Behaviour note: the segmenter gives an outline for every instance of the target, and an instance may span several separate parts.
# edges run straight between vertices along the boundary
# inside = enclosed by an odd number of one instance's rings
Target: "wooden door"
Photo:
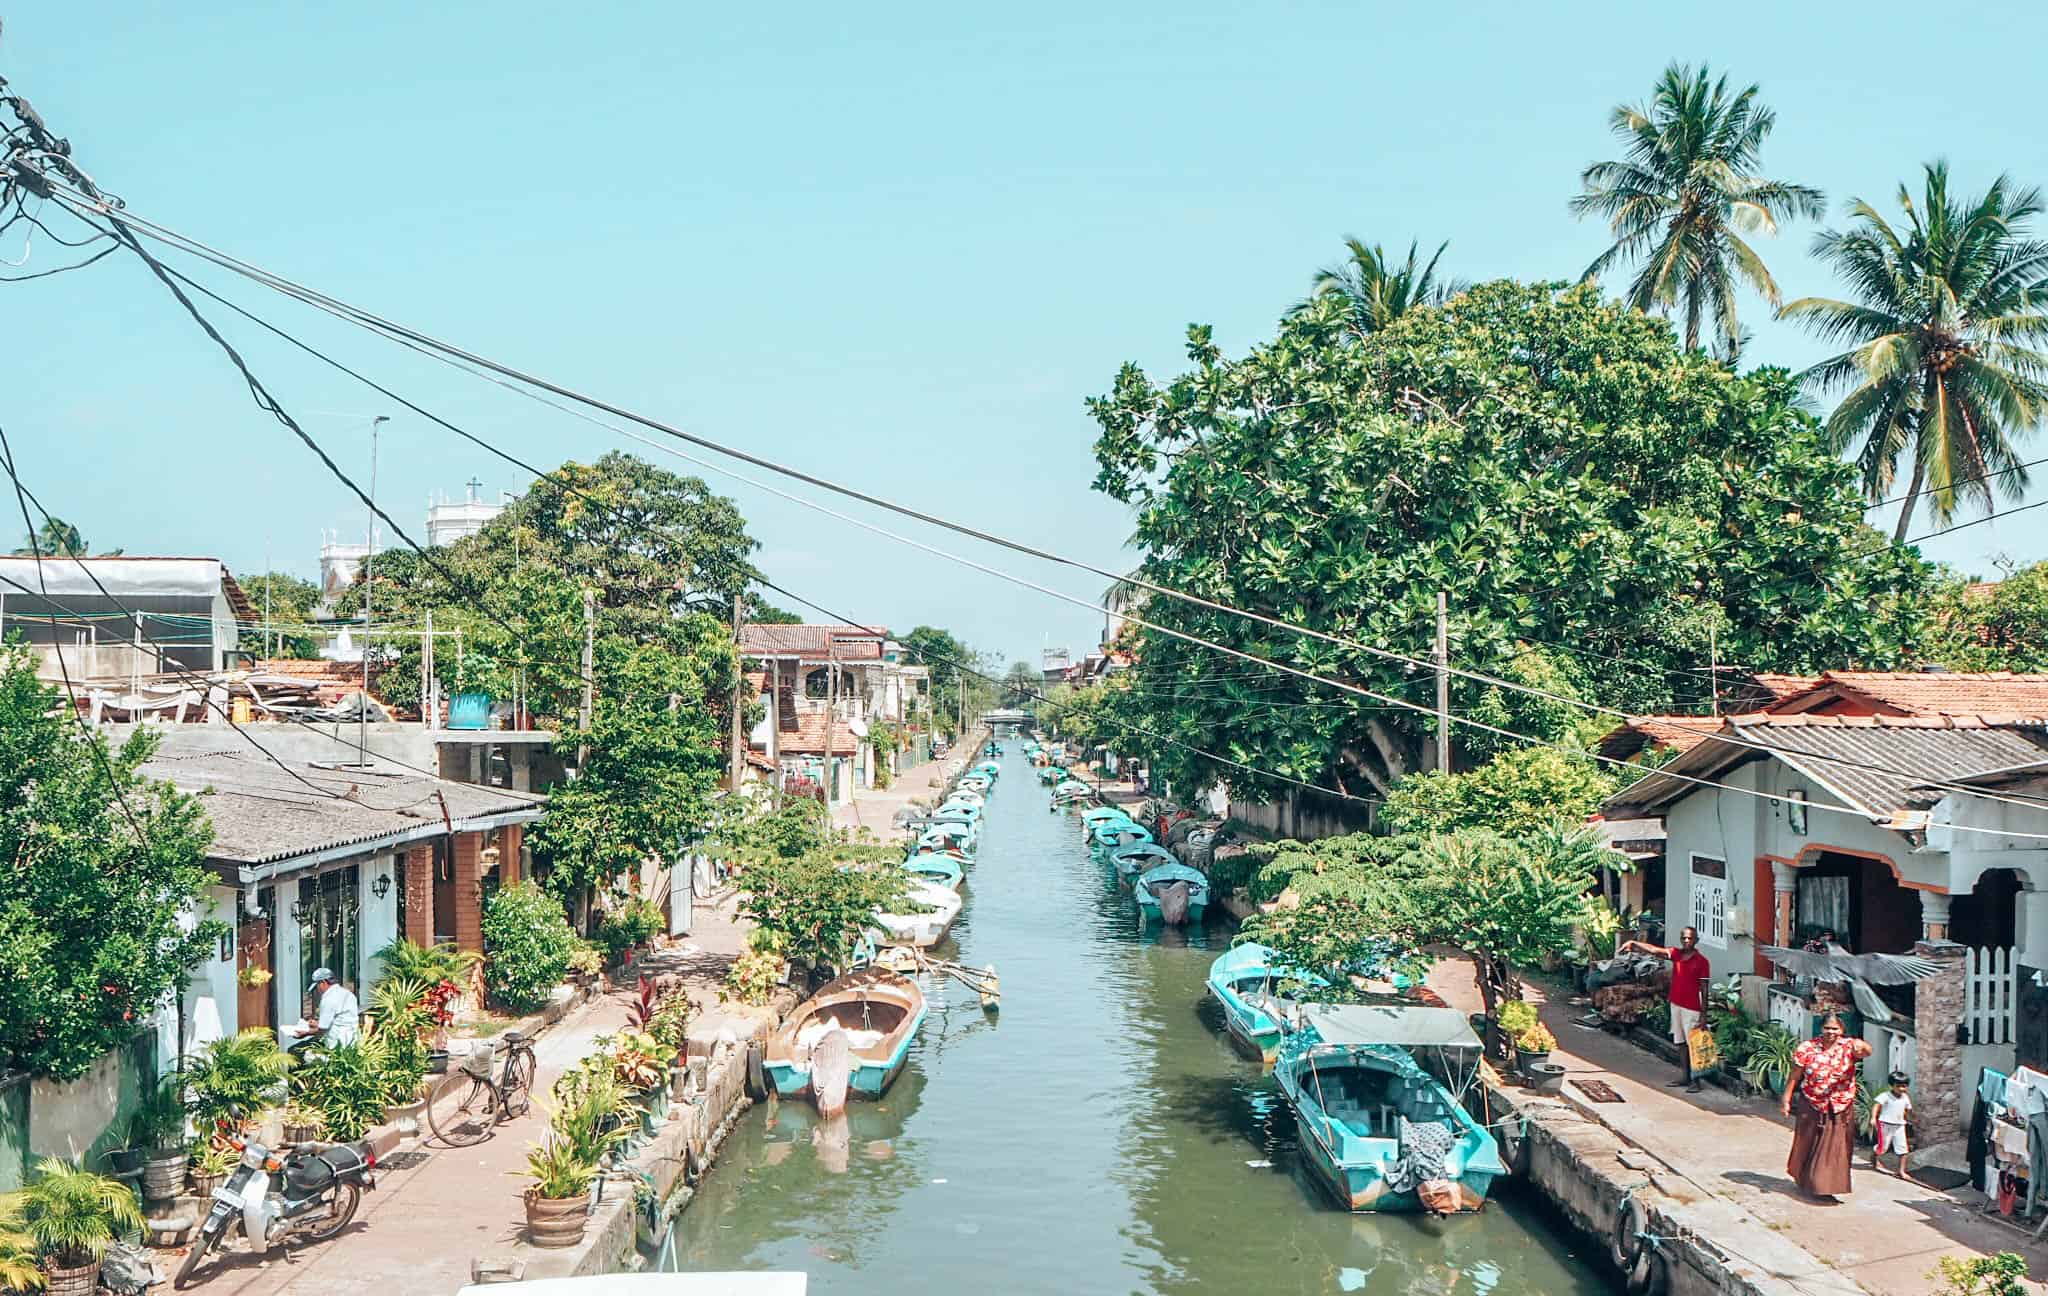
[[[239,1030],[274,1026],[275,986],[267,981],[260,985],[252,985],[238,975],[237,1026]],[[243,916],[237,930],[237,969],[258,968],[271,971],[271,929],[269,921]]]
[[[456,900],[451,838],[435,838],[433,845],[433,913],[429,925],[435,944],[455,940]]]

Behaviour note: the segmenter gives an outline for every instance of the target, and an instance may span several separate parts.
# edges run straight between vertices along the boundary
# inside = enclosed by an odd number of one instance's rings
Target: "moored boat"
[[[1301,1026],[1283,1042],[1275,1074],[1296,1115],[1303,1157],[1322,1186],[1347,1210],[1446,1214],[1481,1207],[1495,1178],[1506,1172],[1494,1140],[1438,1078],[1416,1061],[1416,1052],[1432,1057],[1446,1074],[1468,1084],[1481,1059],[1481,1046],[1464,1015],[1453,1009],[1401,1004],[1311,1004],[1301,1007]]]
[[[851,1064],[846,1085],[852,1095],[878,1099],[903,1070],[911,1041],[928,1013],[924,995],[914,980],[893,972],[870,966],[834,979],[794,1010],[770,1038],[764,1058],[765,1073],[778,1093],[789,1098],[810,1092],[812,1084],[812,1056],[819,1041],[829,1032],[844,1031]]]
[[[1105,855],[1120,847],[1141,844],[1151,844],[1153,840],[1151,832],[1133,820],[1107,821],[1089,830],[1089,841],[1092,850]]]
[[[958,893],[964,881],[963,861],[952,852],[934,850],[914,853],[902,863],[905,870],[921,880],[935,883]]]
[[[1134,876],[1158,865],[1181,863],[1171,852],[1153,842],[1140,842],[1110,848],[1108,852],[1109,861],[1120,875]]]
[[[1210,896],[1208,877],[1197,870],[1176,861],[1156,864],[1139,874],[1134,880],[1133,891],[1141,922],[1160,922],[1170,926],[1202,924]]]
[[[886,943],[909,945],[919,948],[929,948],[943,939],[960,912],[962,900],[958,893],[936,882],[913,880],[909,889],[909,901],[926,912],[908,913],[877,913],[874,920]]]
[[[1295,1005],[1298,990],[1312,994],[1329,983],[1318,975],[1282,966],[1275,951],[1254,942],[1242,942],[1213,961],[1207,980],[1207,990],[1220,1006],[1231,1041],[1269,1066],[1277,1061],[1286,1030],[1283,1020]]]
[[[992,783],[1000,777],[1001,767],[997,761],[988,760],[975,765],[970,772],[985,777]]]

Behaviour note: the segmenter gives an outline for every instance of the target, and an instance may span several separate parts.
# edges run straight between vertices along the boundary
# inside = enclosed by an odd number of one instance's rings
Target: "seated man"
[[[332,970],[322,966],[313,973],[309,992],[316,1001],[316,1017],[288,1029],[295,1038],[294,1050],[318,1038],[336,1046],[355,1042],[359,1033],[360,1009],[356,995],[337,980]]]

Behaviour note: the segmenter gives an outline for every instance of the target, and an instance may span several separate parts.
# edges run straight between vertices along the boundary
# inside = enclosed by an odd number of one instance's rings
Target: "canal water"
[[[1605,1293],[1611,1290],[1531,1207],[1509,1195],[1477,1214],[1445,1220],[1341,1213],[1320,1196],[1299,1158],[1291,1112],[1271,1079],[1232,1050],[1203,991],[1207,967],[1230,939],[1221,923],[1195,934],[1140,934],[1129,893],[1086,850],[1072,815],[1048,812],[1049,796],[1012,739],[986,809],[983,836],[954,935],[963,963],[998,966],[1003,992],[1000,1014],[987,1017],[965,987],[940,988],[907,1070],[880,1103],[855,1103],[844,1120],[823,1126],[807,1103],[761,1104],[744,1117],[676,1227],[673,1252],[680,1268],[806,1270],[814,1293],[1360,1292],[1381,1294]]]

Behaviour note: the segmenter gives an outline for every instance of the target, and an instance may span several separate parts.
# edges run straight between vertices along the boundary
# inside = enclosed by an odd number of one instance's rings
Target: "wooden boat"
[[[884,969],[868,967],[857,970],[831,981],[798,1007],[770,1038],[764,1057],[765,1072],[778,1093],[788,1098],[806,1094],[812,1086],[811,1055],[820,1037],[834,1029],[846,1032],[851,1060],[848,1088],[853,1096],[878,1099],[903,1070],[911,1042],[928,1013],[923,993],[914,980]]]
[[[1167,864],[1177,864],[1181,862],[1169,851],[1155,843],[1140,842],[1111,848],[1108,853],[1110,862],[1121,875],[1134,876],[1154,867]]]
[[[920,836],[916,845],[917,849],[954,850],[969,858],[975,853],[978,843],[978,833],[973,825],[954,822],[941,822],[928,827]]]
[[[1176,861],[1157,864],[1140,873],[1134,881],[1133,891],[1141,921],[1178,925],[1197,926],[1202,923],[1211,895],[1207,877],[1199,871]],[[1172,890],[1175,886],[1183,888],[1184,905],[1176,904]]]
[[[944,938],[962,908],[962,899],[958,893],[934,882],[915,880],[910,885],[909,898],[913,904],[926,912],[908,913],[876,913],[875,925],[883,934],[882,943],[929,948]]]
[[[1303,1156],[1319,1183],[1347,1210],[1448,1213],[1481,1207],[1494,1179],[1506,1172],[1494,1140],[1438,1078],[1417,1062],[1421,1053],[1462,1086],[1469,1083],[1481,1061],[1481,1047],[1464,1014],[1452,1009],[1403,1004],[1303,1005],[1300,1028],[1285,1039],[1275,1070],[1281,1089],[1295,1109]]]
[[[1313,991],[1327,986],[1327,980],[1312,973],[1284,967],[1270,948],[1248,941],[1227,951],[1212,963],[1207,980],[1208,993],[1220,1004],[1229,1036],[1236,1045],[1269,1067],[1277,1061],[1281,1044],[1286,1032],[1285,1017],[1297,1003],[1293,991]]]

